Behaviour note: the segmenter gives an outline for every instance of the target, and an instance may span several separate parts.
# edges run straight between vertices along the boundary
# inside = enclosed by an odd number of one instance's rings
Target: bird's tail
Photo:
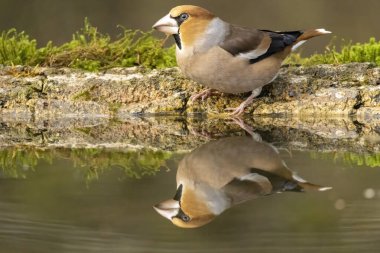
[[[298,183],[299,186],[305,191],[327,191],[332,189],[332,187],[328,187],[315,184],[309,183],[310,182],[306,182],[304,183]]]
[[[293,175],[293,178],[297,183],[300,188],[305,191],[325,191],[333,189],[331,188],[333,187],[328,187],[315,184],[308,182],[303,179],[297,175]]]
[[[292,51],[294,51],[295,50],[309,39],[318,36],[328,34],[332,33],[331,32],[324,29],[324,28],[321,28],[317,29],[310,29],[303,32],[297,39],[294,43],[292,47]]]

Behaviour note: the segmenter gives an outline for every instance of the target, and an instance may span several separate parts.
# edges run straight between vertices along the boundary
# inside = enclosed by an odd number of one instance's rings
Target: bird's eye
[[[180,18],[180,19],[182,22],[186,20],[187,18],[188,20],[189,14],[185,13],[182,13],[179,18]]]
[[[186,215],[184,215],[180,218],[185,222],[189,222],[190,221],[190,217]]]

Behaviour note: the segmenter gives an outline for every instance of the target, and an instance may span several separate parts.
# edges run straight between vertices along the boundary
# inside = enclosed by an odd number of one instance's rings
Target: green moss
[[[166,161],[171,157],[170,153],[162,151],[155,151],[147,149],[144,149],[136,151],[129,151],[125,152],[121,151],[109,151],[101,149],[74,149],[70,151],[70,160],[72,160],[75,168],[86,168],[86,172],[85,176],[88,181],[99,178],[99,175],[112,168],[118,168],[122,170],[127,178],[139,179],[145,176],[154,175],[162,168],[166,166]]]
[[[33,66],[37,65],[55,67],[68,67],[77,68],[90,71],[95,71],[115,67],[128,67],[140,65],[150,68],[159,68],[176,66],[174,47],[166,48],[162,48],[162,41],[152,36],[151,32],[134,31],[120,26],[122,32],[115,41],[107,34],[102,34],[85,19],[84,26],[80,31],[73,34],[72,40],[60,46],[55,46],[51,41],[45,47],[37,48],[36,40],[30,38],[23,32],[18,32],[14,29],[2,33],[0,39],[0,64],[9,65],[26,65]]]
[[[85,19],[84,26],[81,30],[73,34],[72,40],[60,46],[54,45],[49,41],[45,47],[38,48],[36,40],[32,39],[24,32],[18,32],[14,29],[2,32],[0,38],[0,64],[9,65],[19,65],[61,67],[69,67],[81,69],[89,71],[96,71],[116,67],[144,66],[150,68],[159,68],[172,67],[176,65],[175,56],[175,47],[163,48],[162,45],[163,41],[156,38],[149,32],[135,31],[121,27],[121,34],[114,40],[107,34],[101,33]],[[286,61],[287,64],[295,65],[298,64],[306,65],[325,64],[340,64],[354,62],[372,62],[380,67],[380,42],[373,38],[366,43],[355,43],[357,44],[343,42],[341,50],[337,50],[333,43],[329,46],[323,54],[315,54],[304,59],[300,54],[292,54]]]
[[[112,102],[114,103],[109,103],[109,110],[114,114],[116,114],[121,107],[122,105],[122,103],[118,102]]]
[[[28,172],[34,170],[40,161],[44,161],[51,164],[53,160],[52,153],[43,150],[22,148],[7,148],[0,151],[0,171],[2,175],[6,177],[17,178],[25,178]]]
[[[76,130],[87,135],[89,135],[91,132],[91,127],[81,127],[79,128],[75,128]]]
[[[37,44],[36,40],[29,39],[31,38],[23,32],[19,33],[14,29],[7,31],[2,31],[0,39],[0,63],[5,65],[20,64],[24,64],[28,65],[34,62],[37,55]]]
[[[307,66],[319,64],[340,64],[356,62],[371,62],[380,67],[380,41],[378,41],[374,38],[370,38],[368,42],[364,43],[358,43],[354,44],[351,42],[347,43],[343,40],[342,43],[341,50],[337,50],[335,46],[330,43],[331,45],[327,47],[326,51],[322,54],[315,54],[307,58],[303,58],[300,54],[293,54],[287,59],[286,63],[291,65],[296,64],[306,65]]]
[[[336,153],[311,153],[311,157],[315,159],[324,159],[333,160],[338,162],[342,162],[348,165],[353,166],[361,166],[376,167],[380,167],[380,153],[370,154],[361,154],[349,152],[338,152]]]
[[[91,95],[89,90],[83,90],[85,91],[81,91],[73,96],[73,100],[76,101],[90,101],[91,99]]]
[[[93,86],[86,88],[80,91],[73,95],[72,99],[75,101],[91,101],[92,99],[92,97],[91,92],[97,87],[93,85]]]
[[[139,179],[145,176],[154,175],[162,168],[166,166],[166,162],[172,155],[172,153],[161,151],[156,151],[148,149],[136,150],[116,150],[94,149],[49,149],[45,150],[32,148],[20,147],[13,147],[0,150],[0,175],[13,178],[25,178],[31,171],[35,171],[39,163],[44,161],[52,164],[55,159],[68,159],[73,162],[73,167],[79,170],[86,182],[98,179],[105,172],[112,169],[120,169],[126,177],[130,178]]]

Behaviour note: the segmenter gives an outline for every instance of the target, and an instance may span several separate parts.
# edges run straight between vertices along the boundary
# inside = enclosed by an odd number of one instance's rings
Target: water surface
[[[178,164],[188,152],[133,151],[126,149],[96,150],[67,149],[45,150],[7,148],[2,150],[0,186],[0,252],[207,252],[378,252],[380,245],[380,168],[368,163],[364,165],[337,158],[336,154],[316,151],[279,150],[281,159],[300,176],[314,183],[333,187],[331,191],[299,193],[289,192],[263,197],[235,206],[223,213],[212,222],[198,229],[183,229],[176,227],[153,210],[153,205],[173,195],[176,189],[176,173]]]

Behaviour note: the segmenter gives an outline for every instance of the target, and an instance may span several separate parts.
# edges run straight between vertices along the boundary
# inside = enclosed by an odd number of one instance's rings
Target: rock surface
[[[39,147],[83,148],[96,147],[102,148],[141,147],[171,151],[188,151],[213,138],[233,134],[241,134],[245,132],[225,117],[225,108],[237,106],[244,99],[244,95],[229,95],[223,94],[209,98],[204,101],[188,102],[192,93],[200,91],[202,87],[183,77],[177,68],[158,70],[148,70],[140,68],[113,69],[100,73],[92,73],[69,69],[30,68],[24,67],[1,67],[0,72],[0,146],[4,148],[17,145]],[[245,120],[255,131],[264,135],[266,141],[276,143],[281,147],[300,150],[346,151],[375,153],[380,152],[380,69],[368,64],[349,64],[340,66],[323,65],[308,67],[283,67],[277,80],[264,88],[263,92],[246,111]],[[209,120],[198,119],[205,116]]]
[[[0,138],[0,149],[10,147],[61,148],[107,148],[116,149],[121,148],[138,149],[145,148],[164,151],[187,152],[211,140],[226,136],[246,134],[244,130],[232,121],[219,118],[207,119],[192,117],[155,117],[139,118],[132,117],[119,121],[115,121],[104,118],[62,118],[54,120],[36,121],[10,121],[1,123]],[[256,133],[262,136],[263,140],[273,144],[277,147],[293,150],[303,150],[327,152],[336,151],[373,154],[380,152],[380,123],[353,121],[349,118],[309,118],[305,119],[293,118],[256,117],[245,122]]]
[[[59,116],[66,117],[80,116],[87,117],[112,117],[121,118],[127,115],[134,114],[187,115],[197,113],[202,113],[210,115],[226,115],[225,109],[229,107],[235,107],[244,100],[245,94],[235,95],[221,94],[202,101],[189,102],[189,98],[192,94],[201,90],[201,86],[183,77],[177,68],[158,70],[149,70],[141,68],[117,68],[108,70],[102,73],[92,73],[69,69],[29,68],[21,67],[4,67],[0,69],[0,113],[4,115],[12,115],[18,117],[50,118]],[[365,62],[335,66],[329,65],[321,65],[309,67],[283,67],[277,79],[271,84],[267,85],[262,93],[246,111],[247,115],[301,115],[306,116],[325,115],[357,115],[362,118],[375,117],[380,118],[379,106],[380,102],[380,69]]]

